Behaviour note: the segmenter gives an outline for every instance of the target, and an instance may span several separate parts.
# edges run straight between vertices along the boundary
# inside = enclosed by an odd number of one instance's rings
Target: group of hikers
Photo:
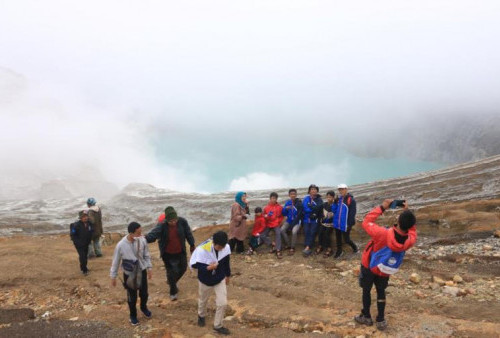
[[[350,232],[356,221],[356,202],[354,198],[349,192],[346,184],[339,184],[337,197],[334,190],[326,192],[326,202],[321,197],[318,186],[311,184],[308,189],[308,194],[302,200],[298,198],[296,189],[290,189],[288,193],[289,198],[282,207],[278,202],[278,195],[275,191],[270,194],[269,202],[263,209],[259,207],[255,208],[255,219],[249,243],[249,248],[246,253],[250,255],[262,244],[269,245],[271,253],[276,253],[277,258],[282,259],[282,249],[287,250],[289,255],[295,254],[298,233],[303,226],[305,237],[303,255],[307,256],[312,255],[316,237],[318,237],[318,244],[313,252],[319,255],[322,251],[325,258],[333,254],[331,239],[333,231],[335,230],[337,248],[333,258],[339,258],[343,255],[342,242],[348,244],[352,249],[354,253],[358,253],[359,249],[350,237]],[[244,253],[244,242],[248,236],[247,221],[249,210],[245,192],[237,192],[231,211],[231,218],[229,232],[229,243],[232,251],[239,253]],[[271,241],[270,231],[274,232],[274,241]],[[286,245],[283,249],[282,239]],[[288,233],[291,232],[291,241]]]
[[[285,248],[290,256],[295,253],[298,232],[303,225],[305,235],[303,255],[307,257],[314,252],[328,257],[332,255],[331,237],[335,229],[337,249],[333,257],[342,257],[342,242],[349,244],[355,254],[360,250],[350,238],[350,232],[355,223],[356,202],[345,184],[338,185],[338,196],[332,191],[327,191],[325,203],[319,194],[319,188],[313,184],[308,187],[308,194],[302,200],[298,198],[296,189],[289,189],[289,198],[282,207],[278,202],[278,193],[271,193],[269,203],[263,208],[255,208],[255,220],[249,241],[249,249],[245,251],[244,243],[248,235],[247,221],[250,216],[246,193],[238,191],[231,209],[231,218],[228,235],[225,231],[217,231],[208,239],[197,246],[186,218],[178,216],[176,210],[169,205],[158,219],[157,225],[148,233],[143,236],[141,224],[132,221],[127,227],[128,235],[122,238],[115,248],[110,271],[111,285],[116,286],[120,264],[123,271],[122,283],[126,291],[132,325],[139,325],[136,306],[138,292],[140,299],[140,309],[146,318],[152,318],[152,312],[147,308],[148,294],[148,279],[152,279],[152,266],[148,243],[158,241],[159,251],[165,267],[171,301],[177,301],[179,291],[177,284],[187,270],[187,241],[191,255],[189,262],[190,268],[197,270],[199,295],[198,302],[198,325],[204,328],[208,298],[213,290],[215,294],[216,310],[213,327],[216,333],[227,335],[231,332],[222,325],[227,304],[227,288],[231,275],[230,258],[231,252],[253,254],[262,243],[268,245],[271,253],[275,253],[278,258],[282,258],[282,238],[285,243]],[[370,309],[371,305],[371,289],[375,286],[377,294],[377,315],[375,323],[378,330],[385,330],[387,326],[385,318],[385,292],[390,276],[398,271],[406,251],[417,242],[416,219],[405,201],[386,199],[366,215],[361,226],[371,238],[362,253],[359,284],[362,289],[362,311],[354,320],[360,324],[373,325]],[[86,276],[89,272],[86,265],[89,249],[97,227],[90,218],[91,212],[97,210],[94,198],[88,198],[88,210],[80,211],[78,221],[70,225],[71,237],[79,254],[81,271]],[[397,207],[404,209],[398,218],[398,223],[389,228],[378,226],[374,221],[388,209]],[[96,256],[102,256],[99,244],[93,245]],[[270,235],[270,231],[274,231],[274,241]],[[99,228],[102,234],[102,222]],[[288,235],[291,230],[291,241]],[[318,244],[314,243],[318,236]]]

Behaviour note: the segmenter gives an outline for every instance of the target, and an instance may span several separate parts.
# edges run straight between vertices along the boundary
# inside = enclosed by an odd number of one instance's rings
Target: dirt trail
[[[229,301],[226,325],[236,337],[287,337],[317,335],[336,337],[356,336],[375,337],[389,336],[408,337],[450,336],[461,337],[498,337],[500,330],[500,280],[497,273],[500,265],[500,256],[443,255],[433,260],[421,255],[423,249],[419,248],[418,254],[408,255],[402,272],[391,279],[388,295],[387,317],[390,327],[384,334],[374,328],[355,325],[352,319],[360,310],[361,291],[358,286],[356,274],[360,259],[359,255],[347,254],[345,259],[338,261],[320,256],[305,258],[297,253],[279,260],[262,248],[261,254],[252,256],[232,255],[233,279],[228,289]],[[0,337],[25,336],[59,336],[69,334],[75,336],[87,332],[96,336],[115,337],[139,336],[146,337],[210,337],[213,312],[209,316],[206,329],[196,326],[197,282],[195,273],[188,271],[179,284],[179,301],[169,301],[165,274],[156,243],[149,246],[153,254],[154,275],[149,285],[149,306],[153,313],[153,319],[140,318],[142,325],[132,328],[128,322],[128,311],[124,288],[111,288],[108,277],[114,245],[104,247],[104,257],[88,261],[91,275],[84,277],[79,273],[77,255],[67,235],[0,238],[0,272],[0,301],[3,309],[30,308],[35,310],[36,319],[20,323],[0,321]],[[459,297],[442,294],[443,286],[433,290],[432,276],[438,275],[445,279],[456,274],[460,274],[464,280],[460,287],[474,289],[474,293]],[[197,243],[207,238],[217,229],[226,229],[226,225],[199,229],[195,233]],[[418,285],[407,281],[412,272],[417,272],[422,280]],[[215,309],[212,296],[209,307]]]

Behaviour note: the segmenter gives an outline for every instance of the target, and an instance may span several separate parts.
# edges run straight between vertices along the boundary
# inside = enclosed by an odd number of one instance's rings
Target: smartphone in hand
[[[403,207],[405,202],[407,201],[405,200],[395,200],[391,203],[390,208],[391,209],[396,209],[398,207]]]

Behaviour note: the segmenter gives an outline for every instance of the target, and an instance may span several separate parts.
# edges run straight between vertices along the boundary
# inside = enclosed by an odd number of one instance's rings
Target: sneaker
[[[228,329],[224,327],[219,327],[221,328],[214,328],[214,331],[220,334],[225,335],[229,335],[230,333],[229,329]]]
[[[130,316],[130,322],[132,326],[136,326],[139,325],[139,321],[138,321],[137,317]]]
[[[356,250],[353,250],[354,255],[355,254],[358,254],[360,251],[358,247],[357,246]]]
[[[205,325],[205,317],[202,317],[198,315],[198,326],[200,327],[204,327]]]
[[[312,251],[311,249],[304,249],[302,252],[305,257],[309,257],[307,256],[311,255]]]
[[[387,328],[388,325],[386,320],[382,320],[384,321],[378,321],[376,322],[376,326],[378,330],[383,331]]]
[[[373,320],[369,317],[367,317],[362,314],[359,315],[354,317],[354,320],[358,323],[363,324],[368,326],[372,326],[373,324]]]
[[[178,295],[176,294],[172,295],[170,295],[170,300],[172,301],[176,301],[178,299]]]
[[[145,308],[147,309],[141,309],[141,310],[145,316],[146,318],[150,318],[152,317],[152,313],[149,309]]]
[[[344,252],[342,251],[339,252],[338,250],[334,256],[334,259],[338,259],[342,257],[344,254]]]
[[[254,253],[255,252],[251,249],[249,249],[246,253],[246,255],[253,255]]]
[[[82,273],[84,276],[88,276],[90,272],[90,270],[85,270],[87,271],[82,271]]]

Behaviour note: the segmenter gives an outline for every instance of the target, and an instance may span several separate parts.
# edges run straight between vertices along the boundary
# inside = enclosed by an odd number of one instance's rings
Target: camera
[[[407,201],[405,200],[395,200],[391,203],[390,208],[390,209],[394,209],[398,207],[403,207],[405,202]]]

